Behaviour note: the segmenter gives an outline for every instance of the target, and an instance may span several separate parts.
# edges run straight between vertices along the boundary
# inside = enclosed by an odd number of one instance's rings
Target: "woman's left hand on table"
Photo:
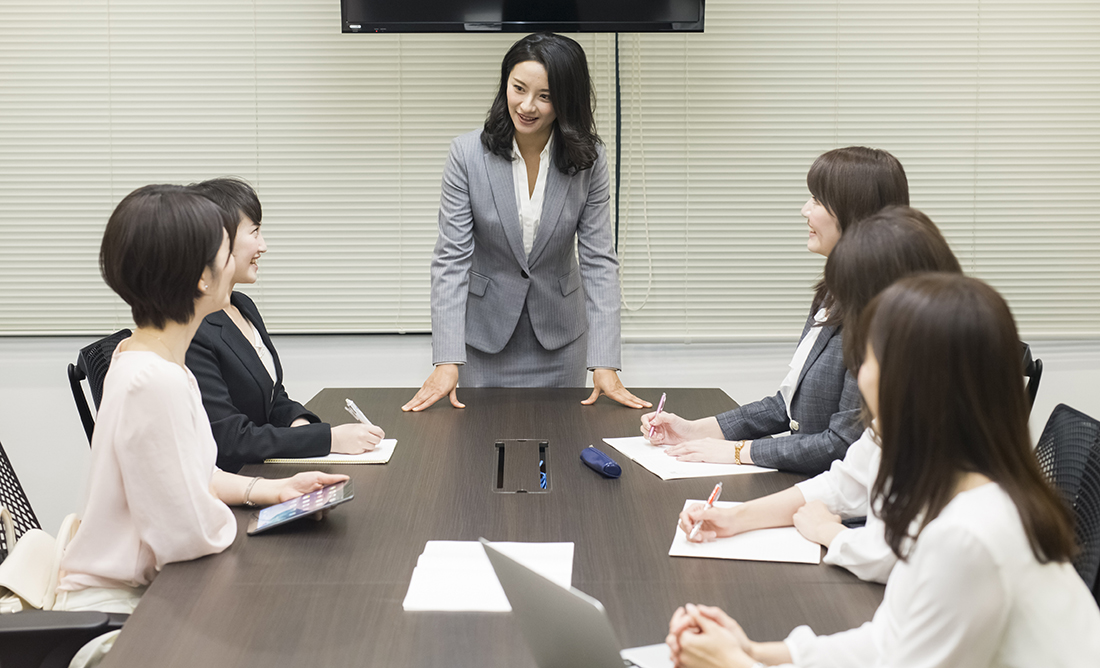
[[[593,390],[589,398],[580,402],[585,405],[592,405],[601,394],[605,395],[623,405],[633,408],[643,408],[652,407],[652,403],[638,398],[625,388],[614,369],[593,369]]]

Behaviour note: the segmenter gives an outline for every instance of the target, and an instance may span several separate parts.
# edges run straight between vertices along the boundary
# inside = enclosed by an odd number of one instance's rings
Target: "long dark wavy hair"
[[[593,107],[594,95],[585,54],[581,46],[570,38],[547,32],[530,34],[514,43],[502,60],[499,90],[488,112],[481,138],[483,145],[493,154],[511,160],[513,156],[513,139],[515,130],[507,105],[508,80],[513,68],[520,63],[534,60],[546,69],[551,100],[556,117],[553,127],[553,163],[561,172],[570,175],[589,168],[595,163],[601,141],[595,130]]]
[[[833,302],[824,325],[840,327],[845,323],[857,324],[859,316],[874,296],[899,279],[919,272],[939,272],[962,273],[961,266],[937,226],[922,211],[906,206],[890,206],[849,226],[827,259],[824,272],[824,281]]]
[[[1076,551],[1071,511],[1043,477],[1030,442],[1027,423],[1029,411],[1021,370],[1019,337],[1010,311],[1002,296],[982,281],[955,274],[927,273],[903,279],[882,292],[866,308],[854,333],[861,343],[868,343],[879,363],[877,430],[881,438],[882,459],[871,497],[880,502],[886,540],[896,555],[905,560],[910,548],[902,548],[907,538],[915,539],[953,498],[960,475],[976,471],[999,485],[1015,503],[1033,553],[1040,562],[1067,561]],[[914,536],[909,534],[913,521],[922,518]]]
[[[901,163],[885,150],[856,146],[835,149],[824,153],[815,160],[807,175],[807,186],[812,196],[830,212],[837,220],[842,236],[850,225],[892,205],[910,205],[907,177]],[[820,280],[815,287],[814,311],[821,307],[830,308],[833,301],[825,286],[825,280]]]

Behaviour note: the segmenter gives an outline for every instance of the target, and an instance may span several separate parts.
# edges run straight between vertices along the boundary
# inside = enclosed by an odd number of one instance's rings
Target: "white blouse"
[[[523,246],[526,255],[530,255],[541,218],[547,177],[551,161],[551,147],[554,142],[552,134],[540,154],[537,179],[533,192],[529,191],[526,164],[517,144],[513,138],[513,178],[520,221],[523,233]]]
[[[816,325],[827,320],[827,312],[823,307],[814,315],[815,325],[810,327],[806,334],[799,343],[789,365],[789,372],[781,383],[779,390],[786,407],[787,416],[791,418],[791,407],[793,399],[801,374],[809,355],[821,332],[821,327]],[[792,430],[796,428],[793,424],[792,417]]]
[[[868,428],[849,448],[843,460],[834,460],[829,470],[796,485],[807,501],[820,500],[832,512],[844,518],[867,516],[866,525],[860,528],[847,529],[837,534],[828,549],[824,562],[845,568],[864,580],[885,583],[897,560],[896,556],[886,543],[884,523],[871,510],[870,497],[881,459],[881,449],[872,429]]]
[[[1039,564],[1031,549],[1014,503],[998,485],[990,483],[957,495],[920,535],[907,561],[899,562],[891,573],[883,601],[872,621],[850,631],[827,636],[815,636],[808,626],[797,627],[785,641],[795,665],[805,668],[827,667],[864,668],[1002,668],[1067,667],[1095,668],[1100,660],[1100,609],[1072,565],[1065,563]]]
[[[76,591],[90,587],[137,587],[149,584],[165,564],[193,559],[225,550],[235,539],[237,527],[233,512],[210,491],[218,451],[193,373],[149,351],[115,351],[104,385],[103,397],[92,442],[90,482],[82,522],[63,557],[58,591]]]

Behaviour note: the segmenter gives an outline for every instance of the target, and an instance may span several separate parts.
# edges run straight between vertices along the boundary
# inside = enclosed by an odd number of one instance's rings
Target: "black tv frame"
[[[705,0],[700,0],[700,19],[696,22],[557,22],[535,21],[475,22],[382,22],[376,23],[352,22],[347,19],[349,3],[363,0],[341,0],[342,33],[355,34],[412,33],[525,33],[544,31],[581,33],[588,32],[618,33],[623,32],[704,32]]]

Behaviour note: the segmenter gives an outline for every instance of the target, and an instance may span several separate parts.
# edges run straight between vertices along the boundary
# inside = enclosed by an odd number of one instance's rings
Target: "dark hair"
[[[508,81],[513,68],[520,63],[530,61],[538,62],[546,69],[551,98],[556,117],[553,127],[553,163],[562,173],[571,174],[591,168],[598,156],[598,145],[601,141],[595,130],[593,107],[594,94],[584,51],[577,41],[547,31],[529,35],[515,42],[502,60],[500,84],[497,94],[488,112],[481,138],[483,145],[493,154],[512,160],[514,129],[507,103]]]
[[[188,186],[213,202],[233,216],[233,223],[225,228],[231,239],[235,237],[239,226],[241,215],[246,216],[257,225],[261,223],[262,215],[262,208],[256,192],[250,184],[242,178],[229,176],[211,179]]]
[[[902,279],[875,298],[863,312],[859,329],[879,362],[879,381],[877,430],[881,438],[882,459],[872,493],[884,523],[887,544],[903,560],[909,553],[901,544],[935,519],[954,496],[959,473],[980,473],[1002,487],[1016,505],[1033,553],[1040,562],[1069,560],[1075,550],[1072,516],[1067,506],[1043,477],[1030,444],[1028,428],[1028,403],[1021,375],[1020,344],[1013,318],[1003,298],[984,282],[956,274],[928,273]],[[919,517],[921,525],[910,537],[911,524]]]
[[[919,210],[906,206],[890,206],[852,225],[840,239],[826,261],[823,281],[833,300],[825,325],[840,327],[845,323],[857,323],[860,314],[873,297],[899,279],[915,273],[932,271],[962,273],[960,264],[935,224]]]
[[[852,224],[869,216],[890,205],[910,205],[907,178],[901,163],[887,151],[856,146],[836,149],[824,153],[815,160],[807,174],[807,186],[814,199],[825,207],[836,219],[842,236]],[[832,300],[822,279],[815,287],[814,311],[823,306],[829,309]]]
[[[188,187],[173,185],[148,185],[133,191],[118,204],[107,223],[100,250],[100,270],[105,281],[131,308],[134,321],[139,327],[150,326],[161,329],[170,321],[186,324],[194,315],[194,302],[203,295],[197,286],[205,268],[210,267],[216,274],[224,268],[213,266],[230,221],[236,224],[235,217]],[[228,240],[232,247],[233,234]]]

